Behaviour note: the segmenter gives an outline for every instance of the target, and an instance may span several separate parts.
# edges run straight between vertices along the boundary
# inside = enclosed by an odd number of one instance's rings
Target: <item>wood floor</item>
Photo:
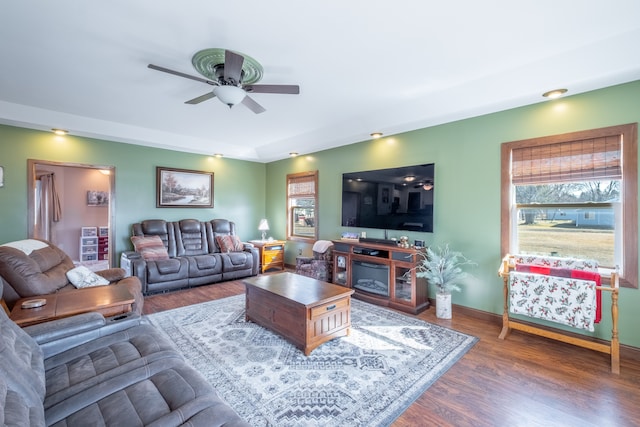
[[[430,308],[416,317],[478,337],[479,341],[468,353],[442,376],[394,422],[393,427],[442,426],[640,426],[640,359],[622,354],[621,375],[614,375],[609,372],[609,359],[607,355],[515,331],[504,341],[497,339],[501,326],[492,318],[479,318],[454,308],[452,320],[440,320],[435,317],[435,308]],[[240,280],[145,297],[144,314],[147,314],[244,293],[244,287]]]

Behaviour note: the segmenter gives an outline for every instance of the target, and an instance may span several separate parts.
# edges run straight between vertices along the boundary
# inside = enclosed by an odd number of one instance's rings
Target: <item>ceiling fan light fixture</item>
[[[214,87],[213,92],[219,100],[230,107],[230,108],[237,104],[241,103],[246,96],[246,92],[239,87],[230,85],[222,85]]]

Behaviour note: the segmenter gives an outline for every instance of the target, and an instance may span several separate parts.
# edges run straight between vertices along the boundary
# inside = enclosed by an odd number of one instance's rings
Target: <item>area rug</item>
[[[335,339],[318,347],[308,356],[280,336],[245,319],[245,295],[239,295],[223,299],[148,315],[149,321],[167,334],[190,363],[201,372],[238,414],[253,426],[385,426],[391,424],[418,397],[474,345],[477,338],[387,309],[352,299],[352,328],[349,336]]]

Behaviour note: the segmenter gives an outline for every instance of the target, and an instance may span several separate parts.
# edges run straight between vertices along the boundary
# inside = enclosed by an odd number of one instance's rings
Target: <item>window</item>
[[[287,175],[287,238],[291,240],[308,240],[313,241],[317,240],[318,235],[317,226],[317,214],[318,205],[317,201],[318,179],[318,171],[313,171]]]
[[[502,144],[502,158],[501,247],[502,253],[526,253],[597,259],[605,278],[611,270],[619,269],[621,286],[638,287],[638,224],[637,123],[506,143]]]

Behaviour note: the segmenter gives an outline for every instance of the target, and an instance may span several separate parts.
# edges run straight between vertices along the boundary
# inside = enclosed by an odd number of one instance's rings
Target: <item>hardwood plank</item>
[[[480,341],[459,361],[424,393],[393,423],[393,427],[438,426],[473,426],[552,425],[573,426],[596,425],[638,426],[640,422],[640,358],[622,356],[620,375],[610,373],[609,355],[513,330],[506,340],[497,339],[502,327],[495,316],[454,308],[453,320],[436,319],[433,306],[415,317],[478,337]],[[144,313],[147,314],[244,293],[243,281],[237,280],[145,297]]]

